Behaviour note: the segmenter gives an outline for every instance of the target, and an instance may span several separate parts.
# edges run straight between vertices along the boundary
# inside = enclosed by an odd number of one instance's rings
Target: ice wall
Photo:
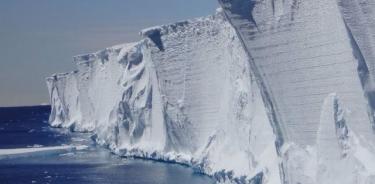
[[[139,42],[112,47],[96,53],[75,57],[78,67],[77,72],[55,75],[47,80],[51,96],[52,110],[50,121],[52,125],[66,127],[79,131],[94,131],[97,142],[108,147],[117,154],[177,162],[190,165],[222,182],[231,181],[241,183],[280,183],[279,162],[275,147],[275,138],[259,88],[249,65],[247,56],[234,30],[221,13],[216,15],[143,30],[141,34],[144,39]]]
[[[249,62],[261,89],[263,98],[269,112],[269,117],[276,133],[279,156],[284,160],[281,166],[283,175],[282,179],[284,183],[359,183],[374,182],[374,178],[360,181],[361,172],[348,169],[352,167],[363,167],[352,163],[347,165],[348,160],[339,155],[343,148],[337,148],[336,144],[342,144],[342,137],[336,137],[340,130],[333,128],[338,118],[336,112],[327,114],[331,107],[327,107],[326,96],[335,92],[346,109],[345,126],[349,126],[354,135],[360,135],[362,139],[360,144],[366,144],[372,156],[374,141],[373,120],[374,98],[373,91],[374,49],[373,45],[374,19],[374,2],[369,1],[331,0],[219,0],[224,10],[225,15],[235,29],[249,57]],[[345,175],[346,179],[336,177]]]
[[[374,119],[375,99],[375,89],[374,82],[375,78],[374,74],[375,68],[375,44],[374,40],[375,38],[375,3],[371,1],[367,0],[355,0],[351,1],[345,0],[338,0],[338,4],[340,8],[344,22],[347,27],[348,32],[353,46],[355,51],[356,58],[359,62],[359,68],[358,68],[365,92],[366,96],[369,101],[373,129],[375,129]]]
[[[327,184],[335,183],[350,184],[354,183],[359,184],[367,184],[375,182],[374,158],[375,159],[374,149],[370,142],[361,135],[356,134],[349,125],[348,119],[350,113],[337,94],[331,93],[324,100],[318,125],[317,138],[314,145],[305,147],[297,144],[287,143],[283,147],[282,151],[284,167],[287,180],[286,183]]]
[[[353,129],[372,139],[371,121],[368,115],[366,101],[357,69],[359,62],[354,54],[355,49],[351,40],[337,2],[333,0],[313,0],[300,1],[296,0],[284,1],[279,0],[257,1],[234,0],[230,1],[223,0],[221,2],[229,19],[238,32],[255,68],[272,103],[273,110],[276,115],[275,121],[280,125],[281,132],[280,137],[305,145],[314,144],[323,99],[330,93],[336,92],[352,111],[353,122],[357,122]]]
[[[64,74],[57,74],[47,79],[52,107],[50,123],[55,126],[65,127],[77,131],[92,131],[96,141],[120,155],[176,162],[189,165],[204,173],[212,176],[219,182],[263,184],[288,184],[349,183],[366,184],[375,183],[375,157],[374,136],[373,49],[373,3],[363,0],[219,0],[222,7],[215,15],[168,25],[154,27],[141,31],[142,41],[111,47],[99,52],[75,57],[78,67],[76,71]]]

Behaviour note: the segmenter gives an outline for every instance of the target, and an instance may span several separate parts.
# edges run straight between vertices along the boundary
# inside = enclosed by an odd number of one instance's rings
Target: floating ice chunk
[[[6,149],[0,149],[0,159],[2,159],[18,157],[32,156],[39,155],[52,154],[56,154],[68,152],[76,150],[83,150],[88,148],[88,146],[82,145],[75,146],[73,145],[65,145],[61,146],[43,147],[24,148]]]

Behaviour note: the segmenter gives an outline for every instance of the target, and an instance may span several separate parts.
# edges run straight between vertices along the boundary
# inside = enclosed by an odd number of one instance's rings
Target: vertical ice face
[[[370,143],[372,142],[355,133],[351,128],[349,120],[350,112],[342,102],[339,96],[333,93],[328,95],[324,100],[318,126],[316,142],[313,146],[303,146],[291,143],[287,143],[282,150],[283,162],[286,176],[285,176],[287,183],[326,184],[337,183],[350,184],[354,183],[359,184],[366,184],[374,182],[374,166],[373,162],[375,158],[374,148]]]
[[[288,167],[290,183],[318,183],[322,184],[339,183],[345,183],[349,184],[353,183],[362,184],[373,183],[374,181],[374,149],[363,136],[360,136],[353,131],[349,125],[348,118],[351,114],[336,94],[330,94],[325,98],[320,119],[319,127],[317,135],[316,145],[307,149],[295,146],[287,151],[295,155],[293,159],[292,155],[286,155],[292,159],[286,161]],[[300,162],[294,158],[304,159],[304,162]],[[299,165],[296,169],[295,165]]]
[[[355,0],[351,1],[345,0],[338,0],[338,4],[342,13],[343,19],[347,27],[348,33],[352,40],[352,44],[355,55],[360,64],[358,69],[363,85],[366,95],[369,101],[371,117],[372,119],[374,118],[375,100],[375,89],[374,82],[375,78],[374,74],[375,66],[375,41],[374,43],[375,35],[375,5],[372,1],[364,0]],[[374,129],[374,120],[372,120],[373,126]]]
[[[267,112],[255,77],[248,62],[248,57],[232,26],[228,23],[220,12],[216,15],[147,29],[141,32],[144,39],[140,42],[112,47],[96,53],[74,57],[78,65],[78,71],[59,77],[53,77],[48,79],[53,109],[51,116],[51,123],[56,126],[70,127],[74,130],[85,131],[93,131],[98,142],[107,146],[118,154],[181,162],[193,166],[223,182],[232,181],[243,183],[280,183],[279,162],[275,147],[275,137],[267,116]]]
[[[224,26],[225,22],[221,19],[213,21],[211,17],[194,22],[183,22],[168,26],[146,30],[144,31],[143,35],[148,36],[156,46],[151,49],[151,57],[154,64],[161,88],[161,93],[165,103],[166,123],[168,126],[167,132],[172,149],[183,151],[190,154],[195,152],[206,143],[202,138],[205,140],[212,135],[215,129],[228,121],[228,117],[231,87],[232,81],[230,69],[231,65],[230,61],[239,62],[241,56],[235,57],[231,48],[233,35],[228,34],[231,28],[228,25]]]
[[[335,94],[330,94],[325,100],[322,108],[322,112],[320,118],[320,125],[318,129],[317,142],[317,174],[317,183],[330,183],[334,182],[347,183],[359,183],[357,180],[358,174],[355,165],[350,157],[350,153],[349,132],[345,115],[345,110],[338,98]],[[338,175],[342,177],[337,178]]]
[[[327,94],[335,92],[341,96],[342,100],[351,110],[351,122],[357,122],[352,128],[370,139],[372,138],[371,119],[368,114],[367,102],[365,98],[357,68],[360,62],[355,54],[356,48],[354,47],[337,2],[333,0],[304,1],[292,0],[283,1],[279,0],[256,1],[250,0],[222,0],[221,3],[228,18],[237,31],[251,59],[253,70],[258,72],[258,77],[269,99],[272,103],[272,111],[281,130],[280,136],[287,141],[291,141],[303,145],[314,145],[316,136],[322,102]]]
[[[148,49],[145,47],[144,42],[142,42],[127,50],[123,49],[120,53],[118,58],[118,62],[123,64],[125,68],[117,81],[119,89],[121,89],[120,100],[115,103],[119,104],[110,112],[110,119],[115,125],[116,144],[111,147],[115,149],[125,149],[129,150],[134,149],[142,149],[148,151],[163,151],[166,143],[166,135],[164,123],[163,107],[156,74],[150,58]],[[104,136],[109,135],[108,131],[113,131],[113,127],[108,127],[107,123],[105,123],[101,126],[110,129],[102,133],[102,135],[99,134],[99,139]],[[113,144],[113,140],[108,140],[107,144]]]
[[[48,89],[50,94],[50,98],[52,106],[51,113],[49,121],[52,125],[57,126],[69,127],[73,124],[80,121],[80,110],[77,102],[79,93],[77,87],[76,71],[71,73],[56,74],[49,78],[47,78]]]
[[[185,163],[194,167],[222,182],[268,184],[288,183],[292,184],[343,183],[369,184],[375,182],[374,152],[372,122],[373,114],[372,19],[372,3],[364,1],[324,0],[219,0],[223,8],[215,15],[146,29],[141,32],[143,39],[139,42],[115,46],[96,53],[74,57],[79,68],[75,72],[55,75],[47,79],[52,107],[50,121],[52,125],[66,127],[79,131],[93,131],[98,142],[109,147],[115,153],[127,156],[134,156]],[[346,177],[337,178],[338,174]]]
[[[168,26],[154,28],[143,31],[143,35],[147,36],[152,35],[150,38],[156,46],[151,49],[152,60],[156,69],[165,106],[166,124],[170,149],[175,150],[191,155],[197,155],[201,167],[207,172],[213,174],[217,172],[235,176],[264,176],[262,180],[272,182],[279,179],[278,162],[274,145],[275,139],[266,115],[266,111],[255,79],[247,61],[247,57],[233,29],[220,15],[213,17],[203,18],[193,22],[183,22]],[[216,175],[217,179],[221,180],[228,176]],[[265,161],[262,157],[267,157],[271,162]],[[154,35],[160,35],[160,38],[155,38]]]
[[[269,116],[279,144],[284,145],[283,148],[277,147],[283,160],[282,169],[284,183],[341,183],[333,176],[342,175],[348,176],[341,181],[349,183],[363,183],[356,179],[361,178],[360,171],[347,169],[339,170],[344,167],[363,167],[351,159],[343,159],[338,152],[345,152],[345,147],[350,136],[345,133],[349,126],[353,136],[359,134],[370,149],[374,143],[373,120],[373,52],[373,18],[374,4],[368,1],[324,0],[267,0],[263,1],[253,0],[219,0],[226,16],[235,29],[249,57],[249,62],[261,89],[263,98],[269,112]],[[340,98],[340,102],[345,105],[347,113],[344,121],[341,116],[341,110],[328,107],[326,97],[331,93],[336,93]],[[316,157],[316,161],[310,161],[308,157]],[[332,100],[333,106],[337,106],[336,101]],[[322,173],[317,173],[316,167],[320,169]]]
[[[89,54],[75,57],[78,66],[78,70],[72,73],[57,75],[47,79],[48,84],[51,96],[51,101],[53,108],[50,121],[52,125],[72,128],[73,130],[82,131],[94,131],[96,134],[100,143],[105,144],[114,149],[121,148],[126,148],[131,149],[134,147],[147,150],[158,151],[163,150],[165,145],[165,132],[163,112],[156,74],[150,61],[148,51],[145,46],[144,41],[138,43],[134,43],[115,46],[93,54]]]

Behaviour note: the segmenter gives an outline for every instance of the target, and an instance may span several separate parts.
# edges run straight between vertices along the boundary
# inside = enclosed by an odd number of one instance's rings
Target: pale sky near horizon
[[[66,72],[76,69],[72,58],[75,55],[92,52],[117,44],[139,40],[138,32],[143,28],[161,24],[171,23],[176,21],[213,14],[218,6],[216,0],[0,0],[0,106],[13,106],[36,105],[49,102],[47,90],[44,79],[54,73]]]

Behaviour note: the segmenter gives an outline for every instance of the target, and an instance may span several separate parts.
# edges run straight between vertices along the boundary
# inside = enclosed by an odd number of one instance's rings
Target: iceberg
[[[193,167],[198,171],[214,177],[220,183],[282,184],[353,183],[367,184],[375,182],[375,167],[374,135],[373,75],[372,16],[373,5],[368,1],[322,0],[308,1],[292,0],[219,0],[221,6],[214,15],[141,30],[141,41],[114,46],[95,53],[76,56],[77,70],[69,73],[56,74],[46,79],[52,108],[49,122],[54,126],[68,128],[72,130],[93,132],[95,141],[119,155],[180,163]]]

